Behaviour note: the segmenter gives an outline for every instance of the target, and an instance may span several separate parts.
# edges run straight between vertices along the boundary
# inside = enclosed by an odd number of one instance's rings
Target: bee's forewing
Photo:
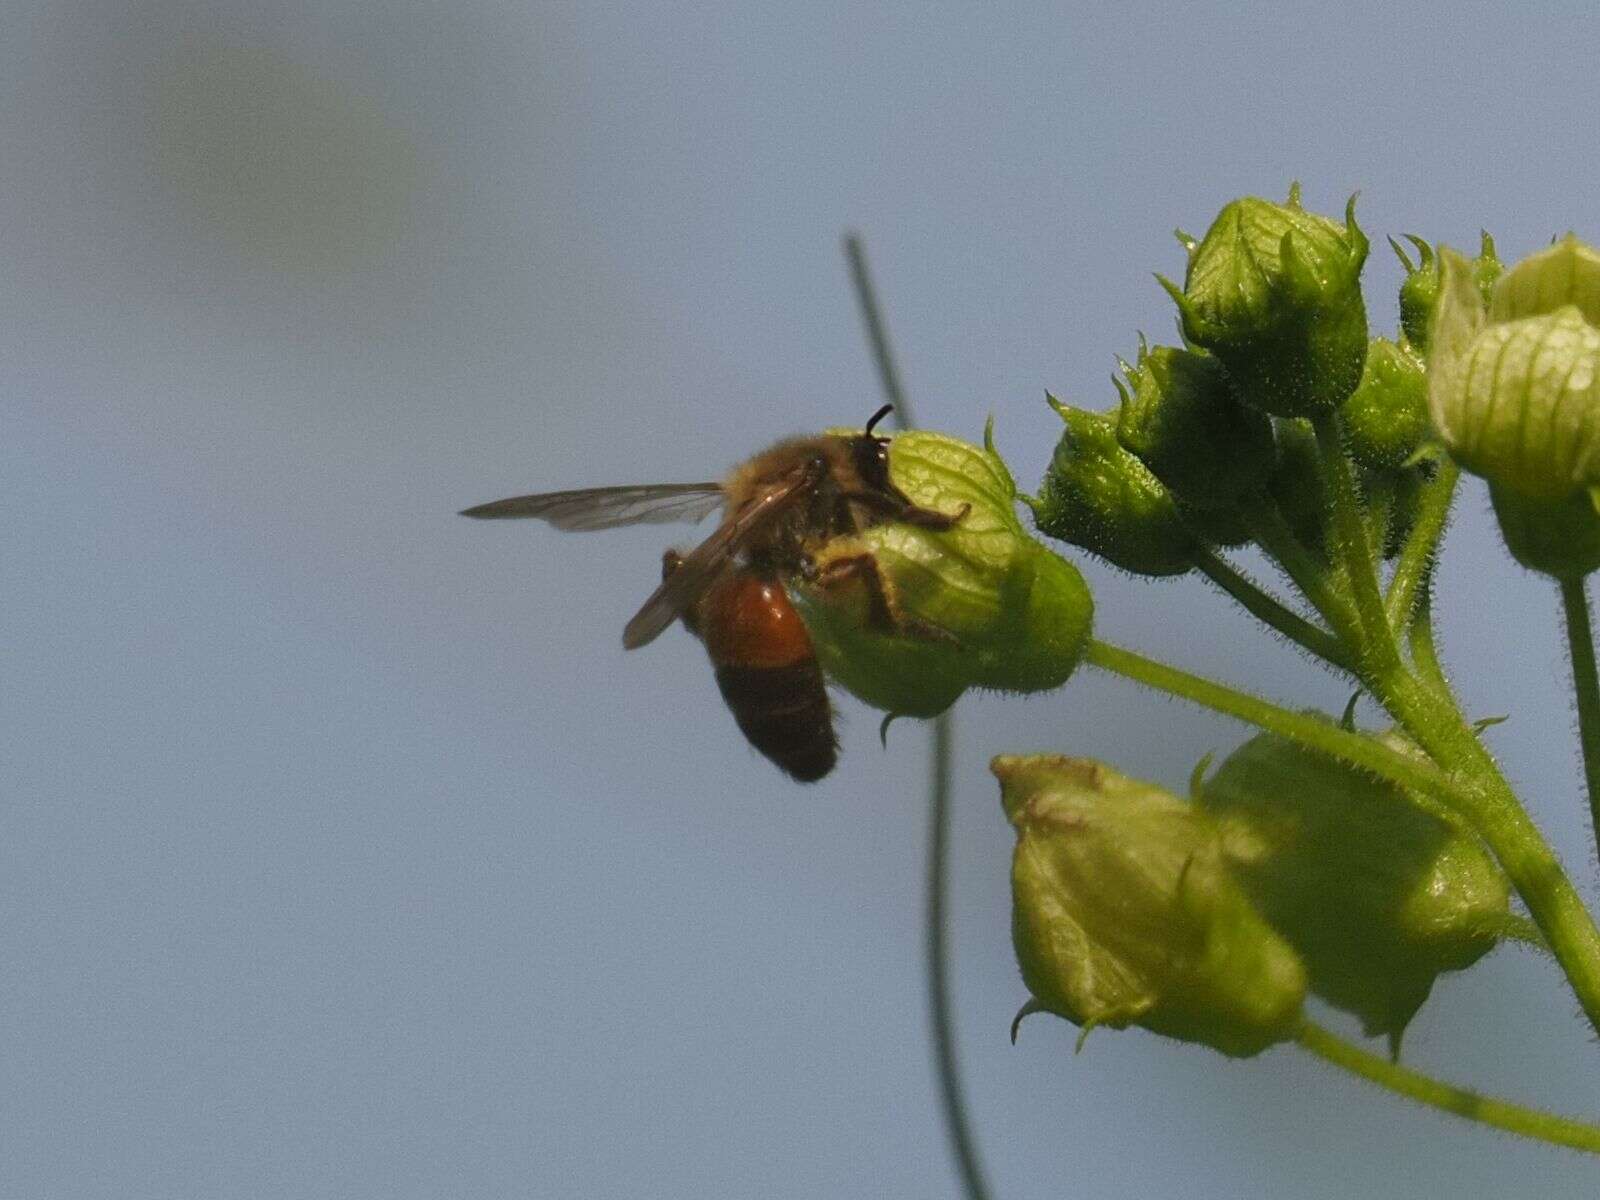
[[[463,510],[460,515],[484,519],[539,518],[560,530],[589,531],[637,524],[700,521],[723,502],[723,489],[718,482],[681,484],[627,485],[533,494],[499,500]]]
[[[650,596],[624,630],[623,643],[626,649],[638,648],[650,642],[694,605],[750,539],[759,536],[787,505],[804,496],[817,483],[818,465],[806,462],[761,491],[687,556]]]

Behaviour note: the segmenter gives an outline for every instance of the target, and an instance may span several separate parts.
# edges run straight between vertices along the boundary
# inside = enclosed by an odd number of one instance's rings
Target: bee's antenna
[[[885,404],[872,415],[865,427],[865,435],[871,436],[876,425],[886,416],[894,410],[894,404]]]

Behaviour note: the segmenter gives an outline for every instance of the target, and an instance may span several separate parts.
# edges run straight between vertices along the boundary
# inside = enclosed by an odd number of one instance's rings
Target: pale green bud
[[[1032,998],[1028,1011],[1049,1010],[1084,1028],[1137,1026],[1243,1058],[1294,1036],[1301,1024],[1307,976],[1295,953],[1264,921],[1225,867],[1217,828],[1208,817],[1160,787],[1128,778],[1094,761],[1056,756],[999,756],[990,764],[1001,785],[1002,804],[1018,835],[1013,862],[1013,935],[1019,966]]]
[[[1600,330],[1584,313],[1596,303],[1596,254],[1571,238],[1519,264],[1496,284],[1491,304],[1486,308],[1460,255],[1441,250],[1442,281],[1429,358],[1428,402],[1434,426],[1448,451],[1463,467],[1489,480],[1510,549],[1526,567],[1559,576],[1579,576],[1595,569],[1592,548],[1600,538],[1600,517],[1575,499],[1600,485]]]
[[[1261,912],[1300,954],[1309,972],[1311,989],[1325,1000],[1360,1017],[1368,1033],[1398,1036],[1427,997],[1440,972],[1467,968],[1493,946],[1508,914],[1508,881],[1478,840],[1436,804],[1272,735],[1260,735],[1237,750],[1199,790],[1198,804],[1219,822],[1226,860]],[[1397,736],[1380,739],[1405,754],[1418,752]]]
[[[1214,353],[1226,369],[1234,391],[1243,403],[1280,416],[1308,416],[1337,407],[1358,385],[1369,337],[1359,277],[1368,251],[1367,238],[1356,223],[1352,196],[1342,225],[1302,209],[1297,185],[1284,205],[1251,196],[1228,203],[1190,256],[1183,291],[1165,279],[1160,280],[1178,304],[1186,339]]]
[[[1049,397],[1049,401],[1066,424],[1037,498],[1022,497],[1032,507],[1039,531],[1085,549],[1132,573],[1153,576],[1180,574],[1192,568],[1197,541],[1186,526],[1174,497],[1142,461],[1118,443],[1115,422],[1108,416],[1066,406]]]
[[[796,580],[791,590],[811,633],[825,674],[870,705],[892,713],[925,717],[941,712],[969,687],[1018,692],[1045,690],[1063,684],[1079,662],[1091,628],[1094,603],[1078,569],[1027,535],[1015,510],[1016,489],[1008,469],[989,444],[981,447],[941,434],[917,431],[896,434],[889,448],[889,478],[916,506],[942,513],[966,512],[950,529],[938,530],[890,520],[856,536],[831,538],[815,555],[814,581]]]
[[[1488,297],[1488,321],[1496,323],[1553,313],[1568,304],[1576,307],[1590,326],[1600,327],[1600,252],[1569,233],[1545,249],[1529,256],[1499,277]]]

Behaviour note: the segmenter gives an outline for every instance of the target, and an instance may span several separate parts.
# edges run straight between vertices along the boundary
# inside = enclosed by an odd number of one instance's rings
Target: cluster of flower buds
[[[1250,540],[1251,513],[1273,505],[1308,552],[1324,555],[1326,498],[1318,448],[1308,418],[1337,410],[1357,467],[1374,540],[1388,554],[1397,552],[1430,465],[1415,459],[1428,433],[1425,360],[1411,333],[1370,341],[1359,278],[1369,246],[1349,204],[1342,223],[1305,211],[1295,187],[1284,204],[1248,197],[1228,204],[1199,241],[1179,233],[1189,256],[1184,288],[1161,279],[1178,306],[1185,347],[1141,345],[1137,360],[1114,379],[1121,405],[1115,415],[1087,412],[1050,400],[1066,424],[1037,497],[1029,498],[1039,529],[1139,575],[1177,575],[1193,566],[1200,546],[1236,546]],[[1406,329],[1425,329],[1438,288],[1437,257],[1418,239],[1425,267],[1411,267],[1401,295]],[[1490,248],[1478,267],[1498,269]]]
[[[1569,235],[1499,276],[1486,295],[1472,265],[1448,248],[1440,252],[1439,296],[1429,335],[1428,403],[1436,433],[1457,463],[1486,479],[1508,549],[1523,566],[1559,578],[1580,578],[1600,567],[1600,326],[1600,253]]]
[[[1051,1011],[1084,1028],[1136,1026],[1242,1057],[1297,1035],[1307,992],[1360,1017],[1369,1032],[1397,1039],[1442,971],[1466,968],[1490,949],[1506,922],[1507,881],[1475,838],[1423,798],[1384,785],[1267,735],[1243,745],[1189,801],[1088,760],[1052,756],[998,757],[992,764],[1017,841],[1013,862],[1013,937],[1031,1011]]]
[[[817,578],[830,578],[829,564],[850,560],[871,561],[877,585],[819,586],[797,580],[791,590],[811,631],[822,667],[833,680],[870,705],[892,714],[925,717],[944,711],[969,687],[1029,693],[1061,686],[1077,666],[1091,631],[1092,596],[1076,567],[1028,535],[1017,515],[1015,485],[987,430],[983,447],[938,433],[915,431],[895,435],[889,451],[890,481],[918,507],[963,516],[948,529],[935,529],[900,521],[878,524],[855,536],[830,538],[815,556]]]

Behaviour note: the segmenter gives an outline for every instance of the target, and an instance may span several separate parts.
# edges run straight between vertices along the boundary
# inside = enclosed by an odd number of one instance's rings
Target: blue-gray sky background
[[[5,649],[0,718],[0,1195],[26,1197],[954,1196],[935,1108],[919,970],[924,734],[908,723],[879,750],[875,715],[846,700],[841,768],[818,788],[788,786],[733,731],[699,647],[679,630],[631,656],[617,642],[672,536],[657,527],[586,538],[458,520],[457,508],[520,490],[713,475],[774,436],[862,419],[879,397],[838,246],[845,227],[863,231],[922,423],[974,437],[988,414],[1024,487],[1036,484],[1059,426],[1041,394],[1108,405],[1113,355],[1173,328],[1153,271],[1182,271],[1173,226],[1200,232],[1227,198],[1303,181],[1308,205],[1335,212],[1359,188],[1375,328],[1392,328],[1397,271],[1381,235],[1409,231],[1470,247],[1486,225],[1511,259],[1569,228],[1598,237],[1597,20],[1584,6],[1196,5],[1065,6],[229,3],[172,0],[111,6],[47,2],[9,13],[0,43],[0,414],[0,594]],[[1241,741],[1237,727],[1090,674],[1042,700],[973,699],[960,709],[953,902],[960,1054],[997,1197],[1573,1195],[1594,1189],[1592,1165],[1394,1103],[1283,1049],[1243,1064],[1137,1032],[1096,1034],[1076,1058],[1070,1026],[1038,1017],[1007,1043],[1022,990],[1009,949],[1008,832],[984,763],[998,750],[1067,749],[1179,787],[1200,755]],[[1505,559],[1478,484],[1467,486],[1442,572],[1443,648],[1474,714],[1512,714],[1491,739],[1590,897],[1595,891],[1553,593]],[[1508,950],[1442,984],[1406,1038],[1411,1062],[1572,1114],[1598,1110],[1594,1050],[1552,968]],[[1253,628],[1199,582],[1138,583],[1091,565],[1101,635],[1299,704],[1343,705],[1341,685]]]

